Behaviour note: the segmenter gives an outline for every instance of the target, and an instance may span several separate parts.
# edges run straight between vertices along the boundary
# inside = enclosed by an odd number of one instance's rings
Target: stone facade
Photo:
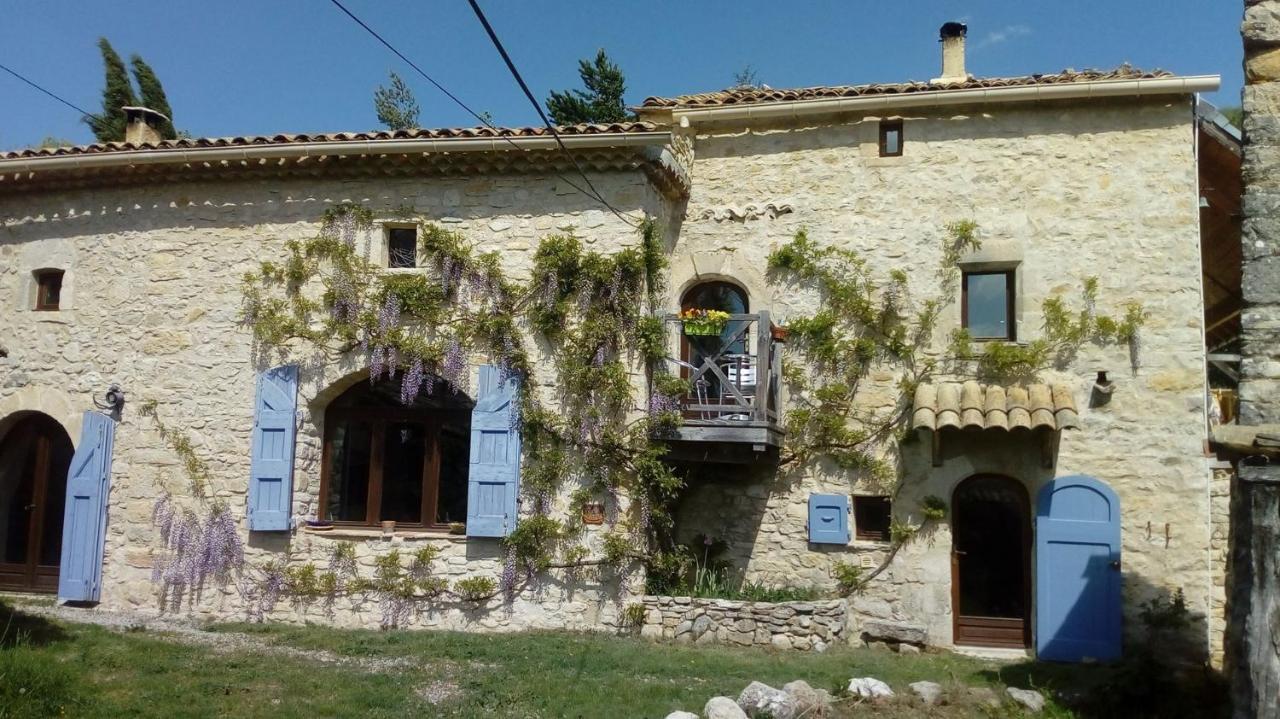
[[[0,321],[8,357],[0,359],[0,411],[37,410],[54,417],[77,439],[81,415],[112,381],[121,384],[130,399],[116,432],[101,601],[106,608],[154,611],[159,607],[151,569],[161,541],[151,523],[152,506],[162,491],[172,494],[184,508],[197,509],[179,460],[136,407],[155,400],[157,415],[169,426],[182,429],[211,471],[210,497],[227,502],[240,519],[245,510],[256,373],[268,359],[254,355],[250,331],[240,323],[241,277],[264,259],[282,258],[286,242],[315,236],[325,208],[341,201],[360,202],[387,220],[402,206],[464,233],[482,251],[501,250],[509,274],[526,277],[538,239],[549,233],[572,230],[590,246],[607,252],[640,242],[635,230],[551,176],[478,177],[473,178],[175,184],[0,197],[0,296],[4,303]],[[410,625],[457,628],[596,627],[609,622],[641,587],[604,586],[588,573],[573,583],[555,575],[507,605],[496,599],[480,608],[450,604],[412,618]],[[504,564],[497,541],[423,534],[384,542],[376,531],[344,536],[302,531],[246,535],[246,561],[253,565],[274,559],[326,568],[337,541],[353,541],[362,576],[372,576],[373,558],[396,547],[405,555],[427,543],[441,549],[434,573],[451,581],[472,576],[498,577]],[[301,418],[295,460],[293,517],[313,517],[319,482],[324,409],[329,400],[362,377],[363,357],[303,354],[298,403]],[[642,172],[593,175],[593,182],[620,210],[666,218],[672,211]],[[335,606],[278,604],[274,618],[323,621],[345,626],[379,626],[380,608],[340,600]],[[60,312],[36,312],[29,301],[31,270],[49,266],[66,268],[75,283]],[[234,585],[206,587],[200,599],[183,610],[212,617],[243,618],[248,611]],[[554,368],[545,366],[535,381],[552,384]],[[589,530],[585,542],[597,550],[601,530]],[[471,387],[476,381],[478,357],[473,358]]]
[[[1127,301],[1140,301],[1149,313],[1135,370],[1127,347],[1089,347],[1047,379],[1074,389],[1083,429],[1064,433],[1052,467],[1044,466],[1040,445],[1019,435],[977,433],[943,440],[941,466],[933,466],[928,436],[910,436],[893,458],[904,478],[892,504],[895,518],[918,524],[924,496],[950,497],[958,482],[977,473],[1000,473],[1021,481],[1031,498],[1053,477],[1082,472],[1109,483],[1122,498],[1127,624],[1142,602],[1181,586],[1194,613],[1210,616],[1213,587],[1209,471],[1204,455],[1205,391],[1195,159],[1190,133],[1190,97],[913,110],[905,119],[902,157],[877,156],[877,116],[845,114],[779,123],[709,124],[677,129],[673,144],[692,181],[688,203],[670,203],[638,172],[594,172],[593,182],[617,208],[658,217],[672,251],[670,311],[696,281],[729,279],[748,290],[752,310],[768,308],[778,324],[811,311],[819,300],[812,290],[773,282],[765,273],[768,254],[804,228],[816,243],[859,251],[877,271],[906,270],[915,301],[938,296],[944,307],[931,352],[941,358],[947,334],[960,323],[959,297],[940,297],[937,273],[945,223],[969,218],[980,225],[982,249],[961,259],[967,267],[1016,267],[1018,338],[1038,336],[1041,301],[1058,295],[1075,304],[1086,276],[1099,279],[1099,312],[1118,313]],[[287,240],[314,236],[323,209],[344,199],[364,203],[386,219],[402,205],[466,233],[481,250],[498,249],[509,272],[526,272],[538,236],[572,228],[592,247],[608,251],[639,241],[633,229],[550,176],[251,180],[90,189],[0,196],[0,290],[8,358],[0,359],[0,408],[38,405],[73,431],[76,411],[114,380],[137,402],[154,399],[165,422],[182,427],[215,474],[214,494],[243,516],[255,371],[263,365],[239,319],[240,276],[263,259],[279,258]],[[807,543],[806,502],[810,492],[885,494],[861,475],[824,466],[779,469],[763,464],[693,469],[677,514],[679,539],[708,534],[727,543],[727,559],[745,580],[832,590],[837,560],[874,568],[886,558],[887,543],[856,540],[842,547]],[[828,640],[815,625],[824,618],[832,639],[857,633],[867,620],[922,626],[929,644],[952,645],[950,530],[943,521],[903,548],[885,572],[849,603],[811,603],[811,614],[786,618],[764,643],[803,645]],[[116,442],[102,603],[113,608],[153,609],[151,505],[161,490],[182,493],[178,462],[146,419],[127,409]],[[556,575],[506,605],[445,608],[413,619],[412,626],[485,629],[618,626],[621,608],[638,598],[641,587],[572,583]],[[360,358],[311,356],[303,369],[293,515],[312,516],[318,487],[323,411],[327,401],[360,377]],[[425,536],[398,538],[396,546],[439,545],[437,567],[447,578],[496,574],[502,561],[494,541]],[[337,537],[303,532],[249,538],[249,558],[325,563]],[[30,272],[46,265],[68,269],[70,303],[63,313],[30,312]],[[367,627],[379,623],[377,609],[345,605],[279,608],[273,617]],[[896,371],[886,366],[866,379],[866,410],[889,413],[901,404]],[[649,597],[647,632],[675,633],[695,605]],[[749,644],[778,610],[700,601],[697,610],[755,622]],[[245,611],[229,588],[209,592],[192,611],[233,617]],[[1108,371],[1117,386],[1109,404],[1085,407],[1097,371]],[[362,566],[392,545],[372,536],[355,538]],[[748,633],[720,622],[714,632],[746,643]],[[547,388],[555,378],[549,365],[534,380]]]
[[[646,611],[640,630],[641,636],[701,644],[716,643],[744,646],[764,646],[786,649],[811,649],[820,651],[829,645],[846,640],[847,608],[843,600],[781,602],[777,603],[737,601],[683,597],[645,596],[640,600]]]
[[[1187,136],[1191,113],[1190,100],[1035,107],[1020,105],[913,113],[905,119],[903,157],[878,156],[877,116],[837,116],[790,123],[693,127],[692,194],[674,253],[677,290],[703,278],[731,278],[749,289],[752,307],[768,307],[780,324],[815,307],[815,294],[764,277],[767,255],[803,228],[814,242],[856,250],[881,272],[904,268],[916,301],[936,296],[944,224],[966,218],[979,223],[982,249],[961,259],[966,266],[1018,266],[1017,337],[1030,340],[1041,333],[1040,303],[1055,295],[1077,308],[1084,278],[1099,277],[1099,312],[1114,312],[1130,299],[1142,302],[1149,315],[1141,336],[1140,366],[1133,372],[1128,348],[1086,346],[1072,364],[1045,377],[1071,387],[1081,411],[1081,430],[1063,432],[1054,467],[1044,468],[1038,445],[1022,435],[989,432],[956,434],[942,442],[943,465],[932,467],[928,435],[908,438],[896,459],[904,477],[892,509],[900,520],[920,523],[919,501],[932,494],[949,501],[958,482],[977,473],[999,473],[1022,481],[1031,499],[1053,477],[1085,473],[1107,482],[1119,495],[1122,509],[1127,628],[1139,627],[1135,612],[1141,603],[1183,587],[1203,640],[1211,595],[1209,469],[1204,455],[1205,395],[1195,157]],[[806,504],[809,493],[887,494],[860,476],[819,467],[776,475],[764,467],[706,469],[690,483],[677,523],[686,542],[705,534],[728,541],[727,560],[749,581],[834,588],[831,566],[841,560],[870,569],[883,561],[888,543],[855,540],[845,547],[807,544]],[[851,603],[856,618],[923,623],[933,644],[952,644],[950,528],[945,521],[903,549],[882,575]],[[865,405],[888,413],[901,401],[890,367],[866,379]],[[699,219],[731,207],[767,202],[791,207],[787,214],[729,221]],[[946,304],[933,345],[938,351],[960,319],[959,297],[942,297]],[[1090,407],[1090,390],[1100,369],[1117,384],[1109,403]]]

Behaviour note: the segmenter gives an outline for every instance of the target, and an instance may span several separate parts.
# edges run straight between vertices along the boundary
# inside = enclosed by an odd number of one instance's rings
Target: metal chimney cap
[[[944,40],[957,37],[965,37],[967,34],[967,25],[959,22],[947,22],[942,25],[940,29],[940,39]]]

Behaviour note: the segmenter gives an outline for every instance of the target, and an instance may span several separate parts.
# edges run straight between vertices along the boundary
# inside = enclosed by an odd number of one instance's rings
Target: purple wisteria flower
[[[374,346],[370,353],[369,360],[369,364],[370,382],[376,382],[384,373],[386,368],[385,359],[384,348],[380,346]]]
[[[402,379],[401,392],[401,403],[407,405],[412,404],[417,398],[422,387],[425,374],[424,366],[421,358],[415,357]]]
[[[469,384],[468,369],[465,352],[459,343],[455,340],[451,340],[446,349],[442,371],[443,377],[452,385],[455,392],[467,390]]]
[[[385,335],[393,329],[398,326],[401,313],[401,303],[399,298],[394,294],[388,294],[384,303],[378,314],[379,331],[381,335]]]
[[[592,360],[592,366],[595,368],[600,368],[604,365],[606,357],[606,352],[603,344],[597,348]]]
[[[502,573],[501,573],[499,586],[507,602],[513,601],[515,594],[515,587],[517,576],[517,569],[516,556],[514,548],[507,548],[505,553]]]
[[[397,372],[399,356],[397,348],[393,345],[387,347],[385,361],[387,368],[389,379],[394,379]]]

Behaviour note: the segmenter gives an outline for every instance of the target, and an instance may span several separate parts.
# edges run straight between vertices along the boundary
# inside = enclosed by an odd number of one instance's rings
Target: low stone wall
[[[646,610],[641,632],[642,636],[703,644],[714,643],[785,648],[822,650],[831,644],[845,641],[848,612],[844,599],[774,603],[662,596],[643,596],[641,601]]]

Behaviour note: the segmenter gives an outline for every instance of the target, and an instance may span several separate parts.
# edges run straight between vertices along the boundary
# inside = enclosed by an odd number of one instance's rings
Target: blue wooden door
[[[1105,483],[1083,475],[1055,479],[1040,491],[1037,506],[1036,539],[1036,643],[1039,659],[1076,662],[1088,659],[1103,661],[1118,659],[1121,653],[1121,642],[1120,505],[1116,495]]]
[[[64,601],[97,601],[99,597],[106,521],[106,509],[115,425],[113,419],[99,412],[89,411],[84,414],[80,441],[75,450],[68,473],[65,502],[58,589],[58,599]]]
[[[499,383],[500,372],[498,367],[483,364],[480,368],[477,401],[472,414],[469,476],[468,481],[466,534],[472,537],[505,537],[516,527],[521,450],[520,434],[515,415],[518,398],[518,382],[514,377]]]

